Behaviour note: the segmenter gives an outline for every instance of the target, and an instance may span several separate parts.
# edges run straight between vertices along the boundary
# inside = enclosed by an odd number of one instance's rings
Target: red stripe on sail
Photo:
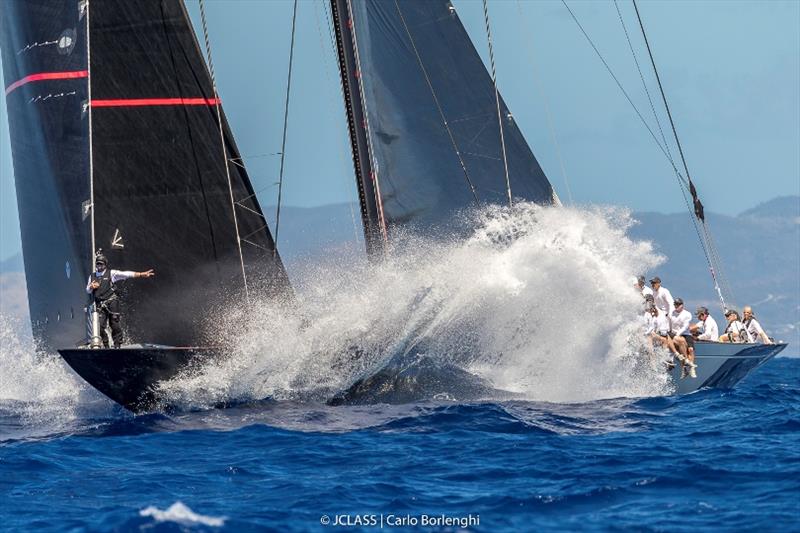
[[[84,78],[88,77],[88,70],[83,70],[81,71],[51,72],[38,73],[26,76],[10,85],[6,88],[5,93],[7,95],[16,89],[28,83],[37,81],[61,79],[67,79]]]
[[[93,99],[91,102],[92,107],[132,107],[151,106],[208,105],[216,105],[221,103],[219,98],[182,98],[151,98],[129,99]]]

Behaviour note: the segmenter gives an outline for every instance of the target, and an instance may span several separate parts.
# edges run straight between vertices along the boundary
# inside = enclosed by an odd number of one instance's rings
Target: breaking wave
[[[219,342],[230,347],[231,357],[166,384],[163,392],[174,402],[195,407],[264,398],[332,401],[343,389],[352,391],[341,401],[411,401],[423,399],[461,400],[514,398],[556,402],[578,402],[611,397],[638,397],[668,393],[667,375],[645,354],[639,322],[640,298],[631,287],[631,277],[655,268],[662,260],[647,242],[633,242],[625,233],[634,222],[628,211],[616,208],[548,208],[524,203],[511,207],[488,207],[467,215],[476,231],[469,237],[442,242],[409,235],[394,239],[385,261],[367,265],[360,252],[332,264],[307,265],[295,280],[298,298],[291,304],[264,297],[247,309],[228,310],[219,320]]]
[[[173,522],[180,525],[186,526],[203,525],[201,526],[219,527],[223,526],[225,522],[225,517],[215,517],[202,515],[197,513],[181,502],[176,502],[166,509],[161,510],[156,507],[150,506],[138,512],[141,517],[151,517],[156,522]]]

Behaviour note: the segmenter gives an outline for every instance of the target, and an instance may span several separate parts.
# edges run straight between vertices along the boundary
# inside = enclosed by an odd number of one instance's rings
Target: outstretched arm
[[[149,270],[141,272],[131,271],[124,271],[112,270],[111,274],[113,283],[115,282],[132,278],[147,278],[151,277],[155,275],[153,269],[149,269]]]

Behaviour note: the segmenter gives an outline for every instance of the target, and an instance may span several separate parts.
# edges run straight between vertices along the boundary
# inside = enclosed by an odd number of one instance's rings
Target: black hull
[[[60,355],[76,373],[91,385],[112,400],[135,413],[167,408],[157,395],[158,384],[171,379],[194,366],[199,366],[210,359],[218,356],[218,352],[212,348],[184,347],[180,348],[168,347],[145,346],[141,347],[125,347],[118,349],[89,349],[85,348],[59,350]]]

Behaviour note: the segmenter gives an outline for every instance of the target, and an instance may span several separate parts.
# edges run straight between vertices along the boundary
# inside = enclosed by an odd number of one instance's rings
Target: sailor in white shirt
[[[774,344],[756,319],[750,306],[745,306],[743,309],[743,324],[749,334],[751,342],[761,342],[765,344]]]
[[[696,335],[697,340],[717,342],[719,338],[719,332],[717,323],[710,315],[708,309],[705,307],[699,307],[696,311],[696,315],[699,321],[691,326],[692,333]]]
[[[752,342],[749,334],[741,321],[740,323],[738,312],[730,309],[726,311],[725,316],[728,321],[728,324],[723,335],[720,336],[719,341],[722,342],[739,342],[743,343]]]
[[[634,285],[635,289],[641,293],[645,299],[648,295],[653,296],[653,290],[649,287],[646,286],[645,281],[645,277],[640,275],[637,279]]]
[[[694,339],[690,332],[690,328],[692,316],[690,312],[684,309],[684,304],[681,298],[674,299],[674,310],[668,315],[671,328],[670,335],[677,348],[684,357],[681,361],[682,365],[682,378],[687,376],[696,377],[694,358]]]
[[[650,280],[655,304],[659,309],[668,315],[671,314],[675,307],[673,298],[669,290],[661,286],[661,282],[660,277],[656,276]]]
[[[669,336],[670,324],[666,314],[661,312],[654,306],[650,306],[646,313],[650,316],[647,322],[647,333],[650,339],[652,345],[659,343],[670,351],[675,356],[681,359],[682,355],[677,350],[672,340]],[[671,360],[667,364],[671,364]]]

